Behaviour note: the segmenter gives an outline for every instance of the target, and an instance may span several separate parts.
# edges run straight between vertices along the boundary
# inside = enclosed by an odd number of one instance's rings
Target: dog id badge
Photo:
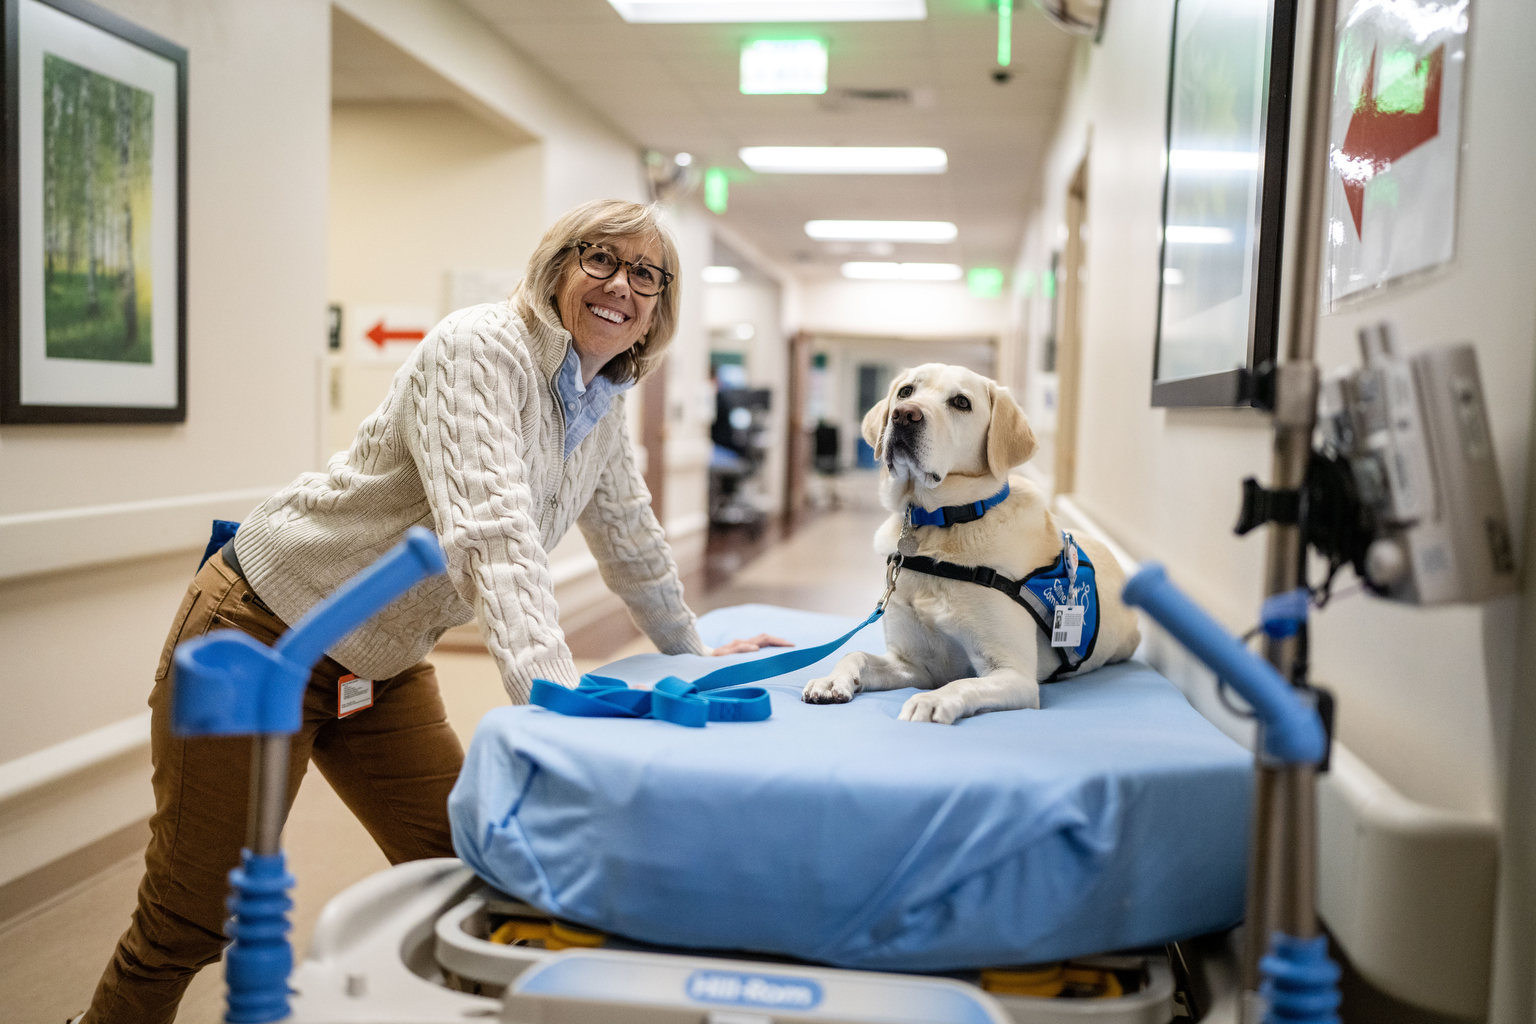
[[[1085,614],[1085,607],[1076,605],[1058,605],[1055,610],[1051,639],[1051,647],[1074,647],[1080,646]]]
[[[909,506],[898,540],[897,549],[899,554],[904,558],[909,558],[916,555],[918,550],[918,544],[911,521],[911,513]]]
[[[338,683],[338,718],[343,718],[372,706],[374,681],[359,678],[351,674],[340,676]]]

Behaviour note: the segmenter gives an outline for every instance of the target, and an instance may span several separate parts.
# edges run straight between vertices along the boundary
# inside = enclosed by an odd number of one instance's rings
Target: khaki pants
[[[270,644],[286,627],[216,553],[193,579],[167,638],[151,694],[153,781],[156,805],[137,908],[98,986],[85,1020],[91,1024],[156,1024],[173,1021],[179,1000],[196,971],[222,955],[228,871],[236,865],[246,837],[252,742],[248,737],[178,738],[171,733],[171,656],[177,643],[217,628],[235,627]],[[302,728],[292,739],[287,801],[290,808],[311,758],[392,863],[453,854],[445,803],[462,764],[462,747],[448,724],[432,666],[424,661],[393,678],[375,682],[373,706],[338,719],[338,680],[347,670],[327,656],[315,666],[305,697]]]

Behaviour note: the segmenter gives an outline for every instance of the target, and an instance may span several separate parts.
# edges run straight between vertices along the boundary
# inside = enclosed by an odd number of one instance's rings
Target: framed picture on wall
[[[1297,0],[1176,0],[1167,108],[1159,306],[1152,389],[1153,406],[1239,406],[1252,404],[1247,383],[1253,370],[1274,358],[1278,324],[1291,81]]]
[[[186,414],[185,239],[187,52],[182,48],[84,0],[3,0],[5,72],[4,195],[0,202],[4,268],[0,305],[0,423],[81,423],[184,422]]]

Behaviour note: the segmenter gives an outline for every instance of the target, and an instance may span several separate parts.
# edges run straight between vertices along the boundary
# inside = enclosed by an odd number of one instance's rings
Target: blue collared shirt
[[[617,384],[599,373],[588,386],[582,383],[579,357],[573,344],[568,349],[555,381],[557,396],[563,405],[566,425],[564,454],[567,459],[609,409],[615,396],[631,388],[633,383]]]

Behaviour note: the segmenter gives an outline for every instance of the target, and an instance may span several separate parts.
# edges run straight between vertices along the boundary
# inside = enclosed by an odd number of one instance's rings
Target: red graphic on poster
[[[381,319],[364,335],[382,351],[386,343],[392,340],[401,340],[418,342],[424,339],[426,331],[420,329],[412,330],[386,330],[385,320]]]
[[[1364,192],[1369,181],[1390,167],[1393,162],[1432,139],[1439,133],[1441,96],[1445,51],[1443,44],[1417,63],[1416,72],[1428,63],[1421,102],[1408,109],[1380,104],[1375,85],[1377,51],[1373,49],[1360,94],[1339,153],[1343,160],[1339,168],[1343,186],[1358,238],[1361,237]]]

